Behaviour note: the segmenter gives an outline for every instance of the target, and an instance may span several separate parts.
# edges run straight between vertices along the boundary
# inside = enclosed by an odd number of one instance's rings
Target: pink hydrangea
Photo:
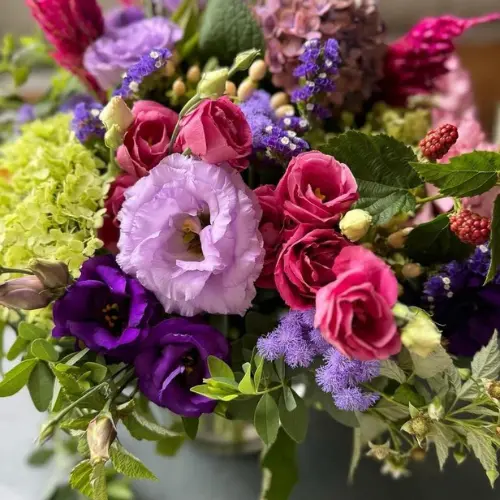
[[[263,240],[258,228],[262,212],[255,194],[248,188],[239,174],[227,165],[212,165],[177,153],[166,158],[126,192],[126,198],[119,216],[121,231],[118,247],[120,251],[117,260],[122,269],[138,279],[144,287],[155,293],[167,312],[191,316],[204,312],[215,314],[244,314],[249,307],[256,293],[254,284],[262,270],[264,258]]]

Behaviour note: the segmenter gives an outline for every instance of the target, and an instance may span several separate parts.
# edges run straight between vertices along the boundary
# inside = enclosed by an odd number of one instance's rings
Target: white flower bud
[[[274,94],[273,94],[270,101],[271,107],[275,110],[289,103],[289,99],[288,95],[284,92],[278,92]]]
[[[101,112],[99,116],[108,131],[114,126],[115,126],[124,134],[134,121],[134,117],[130,109],[125,102],[122,97],[114,96],[108,103]]]
[[[354,242],[358,241],[366,235],[371,225],[372,217],[368,212],[360,209],[354,209],[347,212],[342,219],[339,224],[342,234],[351,241]]]
[[[253,93],[256,89],[257,87],[255,83],[247,77],[238,87],[237,94],[238,98],[242,101],[245,101],[250,98]]]
[[[262,80],[265,76],[267,72],[267,66],[265,62],[261,59],[252,63],[249,70],[249,75],[250,79],[256,82]]]
[[[424,358],[430,355],[440,345],[441,339],[441,334],[436,325],[427,313],[416,307],[409,308],[413,314],[407,325],[403,327],[401,334],[402,343],[412,352]]]
[[[215,99],[222,96],[225,91],[226,83],[228,79],[229,72],[228,68],[222,68],[203,74],[202,78],[198,85],[197,91],[200,98],[210,98]]]
[[[431,420],[439,421],[443,418],[445,413],[444,408],[441,402],[438,398],[434,398],[434,399],[428,408],[428,415]]]
[[[259,55],[259,51],[255,49],[251,49],[240,53],[235,57],[231,70],[231,74],[237,71],[246,71],[251,65],[255,59]]]
[[[294,116],[295,114],[295,109],[293,105],[288,104],[284,105],[283,105],[276,109],[275,113],[278,118],[283,118],[289,116]]]

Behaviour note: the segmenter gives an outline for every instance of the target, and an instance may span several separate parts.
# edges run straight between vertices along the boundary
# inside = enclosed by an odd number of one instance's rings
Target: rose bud
[[[91,462],[105,462],[109,460],[109,449],[117,436],[117,432],[113,421],[110,415],[99,415],[89,423],[87,430],[87,440],[89,448]]]
[[[208,98],[215,99],[224,95],[227,81],[229,76],[229,72],[227,68],[221,68],[204,74],[198,85],[197,91],[200,98]]]
[[[33,259],[29,266],[30,270],[34,273],[47,288],[52,289],[56,289],[65,288],[72,283],[72,279],[66,264],[62,262],[39,259]]]
[[[134,119],[132,112],[125,102],[122,97],[114,96],[104,108],[100,114],[99,117],[109,132],[114,125],[124,134],[133,123]]]
[[[29,310],[40,309],[49,305],[56,296],[51,290],[46,287],[38,277],[34,275],[30,275],[10,280],[0,285],[0,305],[10,308]]]
[[[249,69],[256,57],[259,55],[260,51],[255,49],[250,49],[240,53],[235,57],[233,65],[231,69],[231,75],[237,71],[244,71]]]
[[[441,344],[441,334],[436,325],[427,313],[418,308],[412,307],[410,309],[413,315],[407,325],[402,329],[401,336],[402,343],[412,352],[424,358],[430,355]]]
[[[368,232],[370,228],[372,220],[372,216],[367,212],[360,209],[354,209],[347,212],[343,217],[339,224],[342,234],[352,242],[356,242],[363,238]]]

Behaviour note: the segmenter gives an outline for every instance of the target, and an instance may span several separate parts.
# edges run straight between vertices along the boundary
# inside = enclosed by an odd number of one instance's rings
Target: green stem
[[[198,94],[196,94],[186,103],[179,114],[178,120],[176,124],[172,135],[170,141],[168,152],[169,155],[172,154],[174,145],[178,135],[180,131],[180,123],[183,117],[193,110],[202,100]]]
[[[423,198],[417,198],[416,200],[417,204],[423,204],[429,202],[430,202],[441,199],[446,197],[447,196],[440,193],[438,194],[436,194],[436,195]]]
[[[279,390],[283,388],[283,384],[276,386],[270,388],[263,391],[259,391],[254,394],[256,395],[263,395],[274,391]]]
[[[15,274],[21,274],[34,275],[34,273],[28,270],[15,268],[11,268],[3,267],[4,266],[0,267],[0,274],[6,274],[4,273]]]
[[[378,390],[369,384],[364,383],[363,386],[367,389],[373,392],[378,394],[384,399],[391,403],[399,406],[407,410],[408,408],[407,406],[395,400],[390,396]]]
[[[155,15],[155,0],[144,0],[146,16],[149,18],[154,17]]]

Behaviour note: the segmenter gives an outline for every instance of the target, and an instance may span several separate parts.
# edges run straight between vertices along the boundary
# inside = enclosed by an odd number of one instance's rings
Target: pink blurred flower
[[[97,92],[101,90],[95,79],[83,68],[83,55],[88,47],[104,33],[104,20],[102,12],[96,0],[26,0],[28,6],[31,10],[33,16],[43,31],[48,41],[54,48],[53,57],[59,64],[76,75],[90,87]]]
[[[378,359],[386,359],[400,351],[401,341],[393,315],[392,308],[397,301],[398,291],[397,281],[389,266],[370,251],[360,246],[351,246],[343,249],[335,260],[332,270],[337,279],[320,290],[316,296],[316,305],[315,326],[319,328],[323,337],[343,354],[351,358],[363,361]]]

